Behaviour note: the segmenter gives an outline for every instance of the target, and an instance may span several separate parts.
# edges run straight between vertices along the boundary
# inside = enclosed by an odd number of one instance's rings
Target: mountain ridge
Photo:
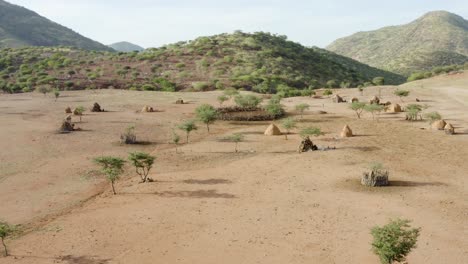
[[[436,66],[445,66],[451,64],[462,64],[468,60],[468,21],[461,16],[444,11],[433,11],[426,14],[408,24],[384,27],[376,30],[359,32],[347,37],[338,39],[328,46],[327,49],[344,56],[350,57],[368,65],[407,76],[413,72],[429,70]],[[445,57],[440,57],[440,61],[428,60],[426,64],[420,60],[426,60],[428,54],[433,53],[441,54],[441,52],[445,53]]]
[[[134,44],[130,42],[124,41],[120,41],[122,42],[118,42],[111,44],[107,45],[117,51],[122,52],[128,52],[139,51],[143,51],[144,49],[144,48],[138,45]]]
[[[48,19],[26,8],[0,0],[0,48],[11,48],[27,46],[72,46],[80,49],[106,51],[112,51],[112,49],[98,42],[85,37],[70,29]]]

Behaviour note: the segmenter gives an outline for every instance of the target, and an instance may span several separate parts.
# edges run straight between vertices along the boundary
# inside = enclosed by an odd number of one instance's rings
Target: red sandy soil
[[[456,128],[457,134],[452,136],[430,129],[428,122],[404,122],[404,113],[382,114],[377,122],[367,114],[359,121],[346,103],[334,104],[331,99],[291,98],[282,100],[291,115],[296,104],[304,102],[312,105],[298,125],[320,127],[326,134],[312,140],[320,146],[336,146],[337,150],[297,154],[300,138],[296,129],[285,141],[284,136],[268,137],[262,135],[269,122],[215,122],[209,135],[202,124],[191,136],[191,143],[179,147],[179,154],[169,142],[173,130],[182,120],[193,118],[193,110],[201,103],[215,104],[219,92],[195,93],[166,93],[111,90],[64,92],[57,101],[39,94],[0,95],[0,218],[14,224],[22,224],[24,232],[21,236],[7,240],[12,256],[0,259],[0,263],[71,263],[75,264],[124,263],[378,263],[378,258],[372,253],[370,228],[397,217],[411,219],[414,226],[422,228],[417,248],[408,256],[408,263],[464,263],[468,257],[465,229],[467,216],[468,128],[468,73],[451,76],[444,76],[404,85],[412,94],[402,102],[392,94],[396,87],[375,87],[366,89],[362,97],[356,89],[338,90],[348,100],[353,97],[366,100],[380,93],[383,100],[408,105],[418,98],[430,107],[427,111],[437,111]],[[157,182],[141,184],[129,165],[125,177],[116,184],[118,195],[112,196],[109,185],[92,162],[93,158],[104,154],[126,157],[128,152],[137,150],[149,152],[158,157],[150,176]],[[76,124],[84,130],[67,134],[54,133],[65,116],[64,108],[82,105],[89,108],[96,101],[108,112],[100,113],[85,112],[82,122]],[[360,185],[359,180],[369,163],[375,161],[382,162],[390,171],[391,186],[383,188],[367,188]],[[147,143],[133,146],[119,146],[119,135],[130,125],[135,125],[138,139]],[[234,144],[219,140],[232,133],[243,133],[246,141],[239,144],[240,153],[234,153]],[[339,133],[346,123],[357,136],[340,140]],[[161,111],[153,113],[137,113],[146,104]],[[190,103],[182,105],[173,104],[179,96]],[[176,130],[184,140],[185,135]],[[329,113],[317,114],[321,110]]]

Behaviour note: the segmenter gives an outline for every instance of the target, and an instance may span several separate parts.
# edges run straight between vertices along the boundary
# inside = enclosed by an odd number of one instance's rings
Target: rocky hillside
[[[34,46],[71,46],[83,49],[89,50],[112,51],[109,47],[87,38],[69,29],[47,19],[28,9],[0,0],[0,48],[11,47]]]
[[[468,21],[462,17],[445,11],[438,11],[428,13],[416,20],[406,25],[386,27],[378,30],[366,32],[360,32],[348,37],[339,39],[326,48],[332,51],[378,68],[405,75],[418,71],[426,71],[438,66],[443,66],[455,64],[463,64],[468,61]]]
[[[264,93],[274,93],[280,90],[294,91],[287,94],[293,95],[302,90],[323,87],[349,87],[361,85],[377,77],[384,77],[387,84],[400,84],[406,80],[402,76],[373,68],[358,62],[318,48],[309,48],[287,40],[285,36],[279,36],[261,32],[253,34],[237,32],[233,34],[224,34],[208,37],[201,37],[192,41],[180,42],[159,48],[148,49],[142,52],[120,53],[88,51],[66,48],[36,48],[8,49],[0,52],[0,88],[6,91],[27,91],[33,89],[38,85],[48,85],[65,89],[106,88],[111,86],[122,89],[161,90],[167,91],[182,90],[202,91],[232,87]]]

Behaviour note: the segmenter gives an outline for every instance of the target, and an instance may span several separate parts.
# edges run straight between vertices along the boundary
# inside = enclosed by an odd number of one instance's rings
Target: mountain
[[[348,37],[342,38],[337,40],[327,47],[327,49],[334,52],[354,59],[371,66],[401,74],[408,75],[417,71],[426,71],[431,69],[436,66],[444,66],[454,64],[463,64],[468,61],[468,21],[462,17],[445,11],[435,11],[428,13],[416,20],[406,25],[387,27],[373,31],[357,33]]]
[[[264,93],[286,92],[290,96],[300,94],[303,89],[324,87],[357,86],[371,81],[376,77],[384,77],[387,84],[401,84],[406,80],[403,76],[377,69],[353,60],[319,48],[309,48],[288,40],[285,36],[281,36],[260,32],[251,34],[238,31],[232,34],[223,34],[206,37],[200,37],[192,41],[180,42],[157,48],[150,48],[138,53],[92,52],[63,47],[35,47],[0,50],[0,89],[7,91],[29,91],[37,85],[50,84],[63,89],[107,88],[174,91],[179,90],[191,90],[195,91],[219,89],[226,87],[232,87]]]
[[[144,49],[144,48],[135,44],[128,42],[127,42],[123,41],[125,42],[120,42],[108,45],[110,47],[117,51],[122,52],[128,52],[139,51],[143,51]]]
[[[71,46],[83,49],[89,50],[112,51],[109,47],[87,38],[69,29],[47,19],[28,9],[0,0],[0,48],[30,46]]]

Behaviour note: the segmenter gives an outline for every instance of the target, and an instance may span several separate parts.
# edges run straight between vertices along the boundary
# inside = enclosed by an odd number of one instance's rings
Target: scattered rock
[[[264,135],[269,136],[271,136],[282,135],[282,134],[279,128],[274,124],[270,124],[268,128],[265,130]]]
[[[447,123],[444,128],[446,134],[451,135],[455,134],[455,131],[453,126],[449,123]]]
[[[386,108],[386,112],[396,113],[401,112],[402,112],[402,109],[400,105],[398,104],[391,104]]]
[[[184,104],[184,101],[183,100],[179,98],[175,103],[178,104]]]
[[[445,126],[446,126],[446,122],[443,120],[439,120],[435,121],[431,124],[432,128],[439,130],[444,130]]]
[[[346,126],[342,129],[341,133],[340,137],[341,135],[341,138],[350,137],[354,136],[353,135],[352,131],[348,125],[344,125]]]
[[[364,173],[361,179],[361,184],[367,186],[374,187],[385,186],[389,185],[389,183],[388,179],[389,173],[388,171],[378,170],[374,170],[369,173],[368,172]]]
[[[67,119],[65,119],[62,123],[61,127],[59,128],[59,132],[62,133],[66,133],[71,132],[75,130],[74,128],[74,124],[71,123],[71,118],[70,116],[70,121],[66,120],[68,119],[68,116]]]
[[[67,115],[65,119],[64,120],[64,121],[71,122],[72,120],[72,116],[71,115]]]
[[[70,114],[72,113],[72,109],[69,107],[68,106],[65,110],[65,113]]]
[[[416,102],[420,102],[420,99],[416,98]]]

